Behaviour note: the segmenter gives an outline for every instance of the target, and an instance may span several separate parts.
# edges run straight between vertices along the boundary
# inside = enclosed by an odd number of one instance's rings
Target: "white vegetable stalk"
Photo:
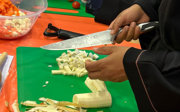
[[[86,69],[85,68],[85,61],[88,60],[94,61],[99,58],[99,56],[95,54],[89,53],[89,54],[84,51],[82,51],[77,49],[74,51],[67,50],[67,55],[66,53],[62,53],[62,55],[55,60],[59,63],[58,64],[60,70],[52,70],[52,74],[56,74],[69,75],[74,75],[78,77],[81,77],[87,74],[88,73]]]
[[[102,92],[87,93],[81,94],[75,94],[73,97],[73,102],[78,104],[80,105],[84,108],[95,108],[110,107],[112,105],[112,101],[110,93],[108,91],[104,91]]]
[[[73,102],[78,104],[82,106],[84,108],[93,108],[110,107],[112,104],[112,99],[111,95],[108,91],[104,82],[99,80],[92,80],[88,77],[85,81],[86,86],[92,91],[92,93],[76,94],[73,96]]]

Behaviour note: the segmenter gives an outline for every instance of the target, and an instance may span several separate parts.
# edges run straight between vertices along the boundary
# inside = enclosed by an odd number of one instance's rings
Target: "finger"
[[[96,61],[89,62],[91,61],[86,61],[85,63],[85,67],[88,72],[92,72],[99,71],[103,68],[101,66],[103,65],[101,63],[103,62],[101,60],[103,59]]]
[[[94,61],[88,60],[85,61],[88,63],[90,63]]]
[[[121,33],[119,33],[115,41],[118,43],[121,43],[126,37],[128,32],[129,26],[125,26],[122,30]]]
[[[119,29],[122,25],[123,21],[122,22],[120,18],[119,18],[115,20],[111,28],[112,30],[111,31],[111,35],[115,35],[119,30]]]
[[[111,30],[112,30],[113,25],[115,21],[116,20],[113,20],[110,25],[108,29]]]
[[[137,40],[139,38],[140,34],[140,27],[138,26],[136,26],[134,36],[134,40]]]
[[[111,54],[116,50],[117,46],[108,46],[106,47],[94,48],[93,51],[98,54],[105,55],[110,55]]]
[[[97,71],[99,72],[89,72],[88,75],[90,79],[101,79],[102,77],[101,72]]]
[[[133,21],[130,25],[129,30],[127,36],[125,40],[128,41],[132,40],[134,36],[136,25],[135,21],[134,23]]]

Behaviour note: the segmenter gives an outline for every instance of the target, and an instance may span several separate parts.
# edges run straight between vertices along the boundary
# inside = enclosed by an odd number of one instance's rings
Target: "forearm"
[[[158,10],[161,0],[136,0],[131,4],[134,5],[132,4],[137,4],[141,6],[142,8],[150,18],[151,21],[158,20]]]

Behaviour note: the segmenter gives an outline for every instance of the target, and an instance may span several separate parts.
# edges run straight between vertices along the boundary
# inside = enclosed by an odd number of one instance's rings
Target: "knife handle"
[[[1,67],[7,57],[7,53],[5,52],[3,52],[0,56],[0,67]]]
[[[154,21],[152,22],[147,22],[139,24],[138,25],[140,28],[141,32],[146,32],[151,30],[155,28],[155,27],[159,27],[159,22],[158,21]],[[113,41],[117,38],[118,34],[122,31],[123,28],[120,28],[118,33],[112,37],[111,41]]]
[[[82,34],[73,32],[61,29],[58,31],[57,37],[58,35],[58,38],[63,39],[70,39],[76,37],[84,35]]]
[[[61,39],[68,39],[80,36],[84,35],[82,34],[73,32],[61,29],[58,28],[54,26],[50,23],[49,22],[48,26],[43,34],[47,37],[57,37]]]
[[[153,21],[155,22],[150,22],[142,23],[138,25],[140,28],[141,32],[145,32],[153,29],[156,27],[159,27],[159,22],[157,21]]]

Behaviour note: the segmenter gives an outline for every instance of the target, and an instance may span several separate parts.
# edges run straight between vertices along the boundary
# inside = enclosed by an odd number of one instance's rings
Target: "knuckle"
[[[113,25],[113,28],[116,28],[118,26],[118,22],[119,21],[115,20],[112,25]]]
[[[89,65],[85,64],[85,67],[87,71],[89,71],[91,67]]]
[[[106,64],[107,63],[103,60],[98,64],[99,68],[103,69],[104,67],[105,69]]]

